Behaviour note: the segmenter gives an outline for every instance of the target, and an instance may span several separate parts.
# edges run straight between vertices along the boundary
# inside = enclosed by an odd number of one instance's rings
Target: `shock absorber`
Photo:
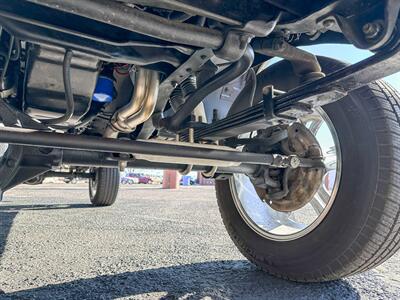
[[[182,93],[184,98],[192,94],[197,88],[197,78],[194,76],[189,76],[188,78],[184,80],[181,84]]]
[[[185,98],[192,94],[197,88],[197,81],[196,77],[192,75],[185,79],[180,85],[175,88],[171,94],[170,99],[170,103],[172,108],[175,112],[179,110],[179,109],[185,102]]]
[[[182,91],[181,86],[177,86],[172,92],[170,96],[170,104],[172,108],[175,112],[178,110],[181,105],[183,105],[184,101],[183,95]]]

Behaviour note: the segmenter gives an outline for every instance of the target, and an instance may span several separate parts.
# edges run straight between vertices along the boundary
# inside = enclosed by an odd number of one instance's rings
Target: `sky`
[[[321,45],[304,47],[302,48],[317,55],[332,57],[349,63],[355,63],[368,57],[374,54],[366,50],[362,50],[358,49],[351,45],[331,44],[325,44]],[[395,74],[390,76],[385,79],[394,87],[400,91],[400,73]]]
[[[320,45],[314,46],[304,47],[304,49],[317,55],[332,57],[352,64],[362,60],[374,54],[370,51],[364,50],[360,50],[351,45],[340,45],[326,44],[324,45]],[[328,149],[334,145],[331,135],[328,128],[325,126],[320,129],[318,133],[317,138],[324,152]],[[395,88],[400,90],[400,72],[384,78],[388,82]]]

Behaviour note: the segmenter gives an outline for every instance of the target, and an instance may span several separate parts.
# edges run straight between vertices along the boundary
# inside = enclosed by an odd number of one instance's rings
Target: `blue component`
[[[92,98],[94,102],[108,103],[112,101],[113,99],[113,94],[114,88],[113,81],[111,78],[104,76],[99,76],[95,90]]]
[[[185,186],[190,186],[190,181],[191,177],[187,175],[183,175],[185,176],[182,176],[182,185]]]

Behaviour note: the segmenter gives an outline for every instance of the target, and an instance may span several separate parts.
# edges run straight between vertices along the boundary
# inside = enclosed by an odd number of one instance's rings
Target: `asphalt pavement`
[[[375,270],[334,282],[319,284],[301,284],[282,280],[266,274],[254,267],[238,252],[226,233],[219,215],[213,187],[194,187],[177,190],[162,190],[154,186],[135,186],[123,187],[120,191],[119,198],[114,206],[106,208],[95,208],[89,205],[87,186],[80,184],[48,184],[39,186],[21,186],[7,193],[0,207],[0,299],[361,299],[400,299],[400,252]]]

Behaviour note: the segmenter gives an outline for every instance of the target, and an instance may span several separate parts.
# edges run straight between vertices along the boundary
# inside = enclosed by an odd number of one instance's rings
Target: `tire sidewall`
[[[96,168],[91,172],[95,174],[95,178],[94,180],[96,184],[94,188],[92,185],[94,179],[89,179],[89,195],[91,203],[96,206],[107,206],[112,205],[115,201],[118,193],[120,181],[120,176],[119,169],[109,168]]]
[[[288,274],[314,274],[319,271],[324,274],[320,268],[332,268],[339,256],[346,252],[350,245],[355,242],[366,222],[375,199],[376,187],[378,172],[378,151],[375,132],[367,111],[368,103],[363,102],[363,94],[371,92],[367,86],[352,93],[340,101],[328,105],[323,108],[334,125],[339,140],[342,159],[342,166],[341,177],[336,197],[327,215],[315,229],[303,237],[289,241],[277,241],[267,239],[256,233],[242,218],[233,200],[228,180],[217,181],[216,185],[221,213],[235,243],[249,259],[262,264],[267,264],[270,271],[284,272]],[[334,269],[340,269],[339,265]]]

